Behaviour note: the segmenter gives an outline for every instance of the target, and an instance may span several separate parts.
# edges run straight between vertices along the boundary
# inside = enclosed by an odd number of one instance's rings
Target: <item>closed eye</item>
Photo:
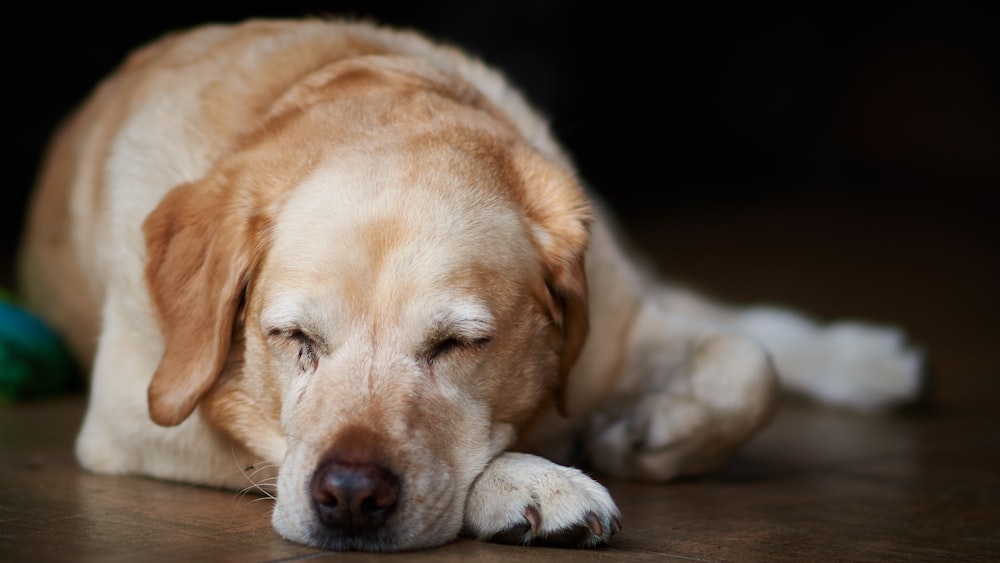
[[[463,351],[471,351],[480,349],[484,347],[489,343],[491,339],[486,337],[473,339],[453,336],[437,341],[430,349],[426,355],[426,360],[428,364],[432,364],[439,359],[447,355]]]
[[[300,328],[285,328],[281,329],[275,328],[268,331],[269,338],[279,344],[285,343],[308,344],[313,342],[314,340]]]
[[[294,359],[299,371],[303,373],[314,371],[318,367],[319,355],[317,341],[301,329],[297,328],[275,328],[268,331],[269,340],[280,350],[286,353],[294,354]]]

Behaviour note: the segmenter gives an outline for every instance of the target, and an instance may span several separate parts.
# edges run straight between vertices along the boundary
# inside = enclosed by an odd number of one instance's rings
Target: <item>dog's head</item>
[[[513,443],[518,427],[554,403],[586,336],[587,301],[583,262],[590,212],[583,192],[569,169],[530,147],[506,118],[467,85],[410,59],[363,57],[320,68],[278,99],[264,121],[202,180],[173,189],[145,223],[148,252],[147,281],[164,336],[165,353],[149,388],[150,415],[160,425],[178,425],[200,406],[201,416],[262,458],[281,465],[273,522],[285,538],[333,549],[396,550],[430,546],[452,539],[460,529],[467,490],[488,461]]]

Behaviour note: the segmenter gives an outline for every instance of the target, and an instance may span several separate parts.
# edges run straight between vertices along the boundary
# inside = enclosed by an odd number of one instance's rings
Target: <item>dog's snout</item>
[[[396,506],[399,494],[399,481],[395,474],[380,465],[361,463],[346,463],[333,459],[321,464],[313,475],[311,490],[312,499],[320,521],[328,527],[357,531],[370,531],[382,527]]]

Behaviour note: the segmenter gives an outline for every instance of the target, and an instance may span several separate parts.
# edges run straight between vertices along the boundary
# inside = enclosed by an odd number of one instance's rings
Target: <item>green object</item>
[[[16,300],[10,292],[0,288],[0,405],[70,393],[78,390],[81,382],[78,369],[65,343],[44,321],[16,304]]]

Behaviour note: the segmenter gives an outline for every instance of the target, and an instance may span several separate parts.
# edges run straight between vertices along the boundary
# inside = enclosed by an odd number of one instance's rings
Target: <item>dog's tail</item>
[[[896,327],[861,321],[822,322],[797,311],[778,306],[734,307],[723,305],[688,290],[664,287],[662,296],[664,305],[678,313],[722,323],[756,340],[770,353],[783,388],[826,404],[866,411],[880,410],[914,403],[922,397],[926,384],[925,351],[909,343],[904,331]]]
[[[806,395],[822,402],[864,410],[877,410],[915,402],[919,398],[924,387],[925,371],[923,350],[908,344],[904,331],[894,327],[859,321],[846,321],[822,323],[796,312],[774,307],[751,307],[735,314],[735,326],[760,342],[771,354],[783,386],[792,391]]]

